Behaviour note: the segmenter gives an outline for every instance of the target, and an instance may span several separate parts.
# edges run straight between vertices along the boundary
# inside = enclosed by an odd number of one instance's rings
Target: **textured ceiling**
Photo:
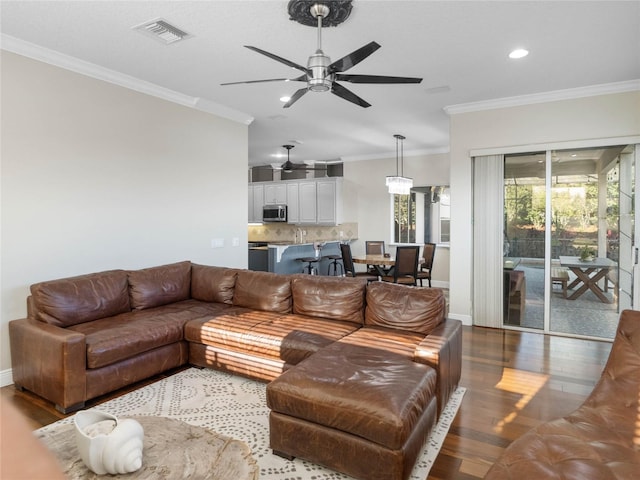
[[[286,66],[243,47],[250,44],[302,65],[316,49],[316,29],[288,20],[287,1],[51,1],[1,1],[1,33],[208,102],[228,107],[254,119],[249,127],[249,164],[256,165],[279,161],[271,155],[285,152],[280,146],[293,140],[300,142],[291,153],[292,161],[350,159],[394,156],[396,132],[405,135],[404,153],[447,151],[449,142],[449,118],[443,109],[448,106],[640,79],[640,2],[496,1],[376,1],[354,0],[350,17],[343,24],[323,30],[323,50],[334,61],[373,40],[383,46],[348,73],[423,77],[419,85],[344,85],[373,105],[365,110],[328,93],[308,93],[289,109],[283,109],[278,97],[290,95],[302,85],[296,81],[223,86],[219,83],[299,75]],[[135,31],[131,27],[160,17],[193,36],[187,40],[166,46]],[[532,53],[522,60],[510,60],[507,55],[515,47],[525,47]]]

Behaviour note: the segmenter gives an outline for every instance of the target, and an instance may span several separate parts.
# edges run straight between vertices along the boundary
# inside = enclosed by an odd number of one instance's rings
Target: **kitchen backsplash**
[[[335,226],[319,226],[313,225],[301,226],[274,223],[274,224],[248,225],[248,236],[249,242],[271,242],[310,243],[316,241],[346,241],[358,239],[358,223],[345,223]],[[300,240],[300,231],[305,232],[302,242]]]

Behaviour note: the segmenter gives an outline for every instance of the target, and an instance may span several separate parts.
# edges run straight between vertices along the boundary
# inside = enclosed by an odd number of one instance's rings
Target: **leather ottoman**
[[[404,480],[408,478],[437,417],[436,384],[436,371],[429,366],[413,362],[403,356],[373,348],[341,343],[335,343],[320,350],[267,385],[267,403],[270,409],[270,445],[275,454],[291,459],[299,457],[363,480]]]

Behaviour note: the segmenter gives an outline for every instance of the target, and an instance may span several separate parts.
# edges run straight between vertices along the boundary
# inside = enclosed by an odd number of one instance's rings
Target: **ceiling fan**
[[[329,15],[330,9],[327,4],[319,2],[311,5],[310,10],[311,15],[317,20],[317,51],[309,57],[306,67],[300,65],[271,53],[253,46],[244,46],[247,48],[293,68],[302,71],[304,75],[294,78],[283,78],[224,83],[220,85],[230,85],[282,81],[297,81],[306,82],[307,86],[296,91],[283,108],[288,108],[309,91],[320,92],[328,91],[348,101],[365,108],[371,106],[370,104],[337,82],[342,81],[357,84],[385,84],[420,83],[423,78],[369,75],[345,74],[345,72],[365,59],[382,46],[373,41],[338,60],[332,63],[330,57],[323,52],[321,43],[322,27],[322,20]]]
[[[325,167],[309,167],[304,164],[295,164],[290,161],[290,150],[294,148],[294,145],[287,144],[282,146],[287,150],[287,160],[280,166],[276,169],[280,169],[287,173],[290,173],[296,170],[314,171],[313,170],[325,171],[328,169]]]

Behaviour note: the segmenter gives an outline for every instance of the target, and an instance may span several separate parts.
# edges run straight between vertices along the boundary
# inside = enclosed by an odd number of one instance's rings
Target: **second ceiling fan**
[[[312,171],[317,170],[321,171],[325,171],[328,169],[325,167],[310,167],[305,164],[294,164],[290,159],[290,150],[294,148],[294,145],[287,144],[281,146],[287,150],[287,159],[282,165],[277,167],[277,169],[282,170],[286,173],[290,173],[296,170]]]
[[[221,85],[230,85],[282,81],[298,81],[307,83],[306,87],[297,90],[285,104],[283,108],[288,108],[309,91],[320,92],[328,91],[348,101],[365,108],[371,106],[370,104],[337,82],[342,81],[357,84],[387,84],[420,83],[423,78],[369,75],[345,74],[345,72],[365,59],[382,46],[374,41],[362,47],[334,62],[323,52],[321,43],[322,27],[322,20],[329,15],[330,9],[327,4],[319,2],[310,5],[310,13],[317,21],[317,29],[318,43],[316,52],[309,57],[306,67],[293,62],[253,46],[244,46],[247,48],[293,68],[303,72],[301,76],[294,78],[281,78],[224,83]]]

